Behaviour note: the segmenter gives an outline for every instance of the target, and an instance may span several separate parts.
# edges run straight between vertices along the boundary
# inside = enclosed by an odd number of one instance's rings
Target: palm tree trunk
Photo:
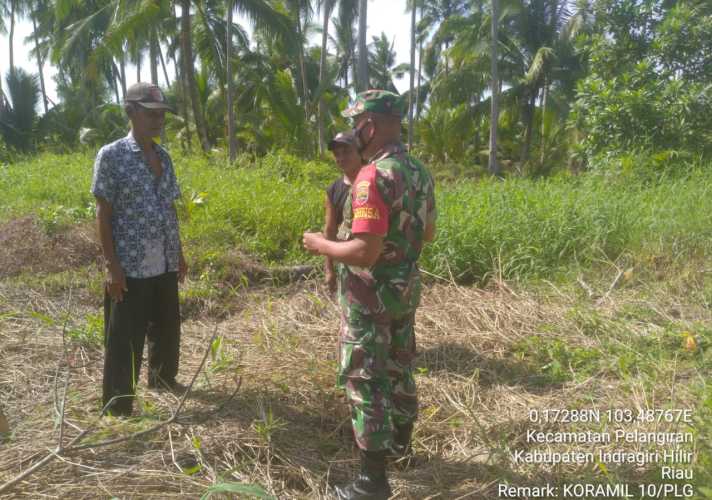
[[[344,64],[345,65],[344,78],[344,89],[347,89],[348,91],[349,84],[348,73],[349,61],[347,58]]]
[[[112,57],[111,62],[111,67],[112,77],[110,82],[113,89],[115,93],[116,104],[121,104],[121,97],[119,93],[119,71]]]
[[[324,86],[328,33],[329,19],[332,5],[325,1],[322,6],[323,10],[322,39],[319,70],[319,85],[323,93],[325,86]],[[317,106],[318,140],[319,155],[323,155],[325,150],[326,145],[324,115],[324,100],[321,94],[320,94]]]
[[[480,114],[476,111],[473,113],[475,116],[475,134],[474,138],[475,152],[475,161],[478,165],[480,158],[481,140],[481,133],[480,128],[482,123],[482,119]],[[475,100],[475,110],[479,107],[480,101],[480,95],[476,93]]]
[[[171,82],[170,81],[168,74],[167,69],[162,51],[160,44],[159,42],[157,45],[157,50],[162,69],[164,76],[166,84],[166,88],[170,87]]]
[[[422,36],[419,41],[418,71],[417,78],[416,103],[415,107],[416,111],[415,122],[419,122],[421,110],[421,78],[422,74],[423,44]],[[422,20],[424,13],[424,5],[421,5],[420,14]]]
[[[125,99],[126,97],[126,89],[127,91],[126,83],[125,60],[123,55],[119,58],[120,80],[122,92],[122,98]]]
[[[183,151],[192,152],[192,140],[191,131],[189,125],[189,120],[187,102],[187,95],[185,81],[181,67],[182,61],[181,59],[179,64],[174,54],[172,58],[175,76],[176,93],[178,94],[178,104],[180,108],[180,115],[182,116],[185,133],[181,135],[181,146]]]
[[[357,77],[359,91],[363,91],[368,90],[369,85],[368,64],[367,35],[367,10],[368,0],[359,0],[359,21],[358,44],[358,72]]]
[[[302,33],[302,28],[299,14],[297,11],[297,31],[300,47],[299,45],[298,51],[299,65],[301,77],[302,95],[305,116],[305,120],[309,122],[309,106],[308,91],[304,58],[304,44],[307,40],[303,40]]]
[[[351,61],[349,54],[348,53],[343,57],[345,57],[344,64],[345,68],[344,73],[344,89],[348,90],[349,84],[349,76],[348,74]]]
[[[444,63],[445,64],[444,68],[444,72],[446,79],[449,77],[449,59],[447,55],[448,54],[449,46],[449,42],[445,42],[445,53],[444,57],[443,57],[442,53],[439,55],[444,58]]]
[[[191,30],[190,7],[190,0],[181,0],[182,13],[181,22],[181,47],[184,70],[197,131],[203,151],[207,153],[210,148],[207,136],[207,131],[198,94],[193,65]]]
[[[360,88],[360,82],[359,71],[358,67],[359,63],[356,51],[357,46],[357,42],[355,42],[352,47],[351,59],[352,73],[352,83],[355,91],[358,92]]]
[[[499,0],[492,0],[491,27],[491,87],[492,91],[491,102],[490,133],[488,170],[493,175],[500,175],[500,170],[496,157],[497,147],[497,130],[499,110],[498,106],[499,90],[498,63],[498,34]]]
[[[540,160],[540,166],[543,166],[546,156],[546,112],[548,96],[548,83],[545,78],[542,92],[541,107],[542,118],[541,123],[541,137]]]
[[[415,60],[416,38],[416,6],[414,1],[411,6],[411,25],[410,68],[409,95],[408,122],[408,150],[412,150],[413,134],[414,97],[415,73]]]
[[[9,46],[9,69],[10,73],[14,73],[14,50],[13,48],[15,24],[15,14],[16,0],[11,0],[10,3],[11,8],[10,13],[10,29],[8,34]]]
[[[226,70],[228,119],[227,128],[229,151],[229,164],[231,164],[236,160],[237,147],[235,133],[235,118],[233,98],[234,89],[233,89],[232,62],[232,32],[233,20],[234,0],[228,0],[226,38]]]
[[[2,82],[2,71],[0,68],[0,110],[1,110],[5,107],[6,103],[5,96],[3,91]]]
[[[533,89],[526,105],[525,118],[526,121],[525,126],[525,133],[520,156],[520,168],[523,168],[528,159],[531,145],[532,131],[534,124],[534,114],[536,98],[538,92],[534,89]]]
[[[150,64],[151,81],[154,85],[158,85],[158,66],[157,47],[158,43],[156,33],[153,29],[150,34],[149,54]]]
[[[35,16],[31,15],[32,20],[33,24],[33,36],[35,44],[35,48],[37,60],[40,83],[43,101],[45,115],[48,111],[48,102],[45,87],[44,77],[43,72],[43,63],[39,47],[39,43],[37,35],[37,28]]]

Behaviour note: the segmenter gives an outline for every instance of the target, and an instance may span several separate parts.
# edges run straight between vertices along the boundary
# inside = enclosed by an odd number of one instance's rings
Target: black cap
[[[345,144],[353,147],[358,149],[359,141],[358,139],[352,131],[338,133],[328,144],[328,148],[331,152],[335,148],[337,144]]]

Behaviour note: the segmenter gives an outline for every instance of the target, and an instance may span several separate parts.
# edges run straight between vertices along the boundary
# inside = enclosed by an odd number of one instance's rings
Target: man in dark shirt
[[[332,241],[337,240],[339,228],[344,219],[344,208],[350,193],[352,182],[356,177],[362,165],[362,161],[358,149],[357,139],[352,131],[338,133],[327,146],[333,154],[336,162],[343,174],[327,188],[325,202],[325,236]],[[326,283],[330,291],[334,292],[336,288],[336,275],[332,259],[326,256],[325,263],[325,273]]]
[[[171,159],[166,150],[153,141],[162,131],[166,111],[171,111],[160,89],[148,83],[137,83],[128,89],[124,106],[131,123],[131,130],[127,136],[101,148],[96,157],[91,192],[95,195],[98,228],[107,270],[104,307],[105,333],[105,356],[103,380],[103,404],[112,415],[127,415],[132,414],[133,398],[141,366],[145,335],[149,337],[149,386],[182,390],[175,378],[178,371],[180,331],[178,283],[184,279],[187,269],[182,250],[174,201],[181,196]]]

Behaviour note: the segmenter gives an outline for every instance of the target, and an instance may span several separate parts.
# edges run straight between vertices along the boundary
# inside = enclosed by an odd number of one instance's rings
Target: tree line
[[[603,157],[643,154],[660,163],[671,157],[707,158],[712,151],[712,3],[701,0],[406,0],[410,23],[410,63],[397,65],[393,42],[384,32],[367,38],[368,16],[378,15],[378,3],[357,0],[0,0],[0,30],[9,36],[9,67],[0,85],[0,156],[105,142],[125,134],[126,122],[120,106],[128,84],[140,79],[142,63],[149,64],[151,81],[163,87],[178,113],[167,122],[167,134],[186,151],[225,148],[232,160],[239,152],[259,155],[280,148],[309,158],[323,154],[329,137],[350,125],[338,114],[354,93],[370,87],[396,91],[395,79],[409,77],[407,140],[420,155],[439,165],[457,165],[461,170],[543,175],[559,167],[595,167]],[[13,42],[15,27],[20,19],[30,20],[33,30],[27,40],[38,69],[34,75],[14,66]],[[43,66],[56,65],[57,103],[46,96]],[[235,13],[248,22],[250,30],[235,21]]]

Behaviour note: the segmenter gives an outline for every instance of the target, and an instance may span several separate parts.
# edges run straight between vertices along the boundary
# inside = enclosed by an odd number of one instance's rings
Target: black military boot
[[[336,487],[336,494],[338,499],[343,500],[387,500],[392,494],[386,475],[386,458],[387,450],[375,451],[368,451],[360,450],[361,468],[361,472],[352,483],[344,487]]]
[[[394,430],[393,443],[391,447],[391,451],[392,455],[399,458],[405,456],[410,452],[411,446],[411,441],[414,425],[412,422],[401,426],[396,425]]]

